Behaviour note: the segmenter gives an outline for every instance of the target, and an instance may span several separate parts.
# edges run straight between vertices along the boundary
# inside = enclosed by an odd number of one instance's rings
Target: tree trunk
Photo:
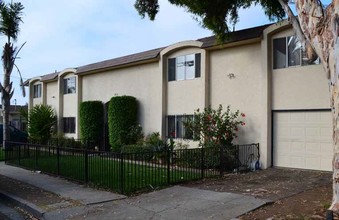
[[[330,209],[335,212],[339,212],[339,132],[339,54],[339,44],[338,40],[339,32],[339,0],[333,0],[331,4],[325,9],[324,9],[319,1],[311,0],[298,0],[296,3],[296,8],[298,13],[298,17],[301,29],[305,37],[309,42],[320,58],[329,82],[330,102],[330,106],[332,110],[333,136],[333,199]]]
[[[3,57],[2,55],[4,74],[4,81],[2,86],[0,83],[0,88],[2,95],[3,118],[3,146],[6,150],[7,146],[6,141],[10,140],[9,120],[10,106],[10,101],[13,95],[14,91],[12,91],[12,82],[10,82],[10,77],[14,64],[14,53],[15,51],[12,44],[9,42],[5,44],[3,51]]]

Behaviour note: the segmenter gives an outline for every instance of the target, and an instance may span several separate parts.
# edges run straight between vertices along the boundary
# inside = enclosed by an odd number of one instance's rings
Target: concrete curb
[[[16,205],[34,215],[35,217],[42,218],[46,212],[42,209],[34,204],[30,202],[10,193],[0,190],[0,194],[4,200],[12,204]]]

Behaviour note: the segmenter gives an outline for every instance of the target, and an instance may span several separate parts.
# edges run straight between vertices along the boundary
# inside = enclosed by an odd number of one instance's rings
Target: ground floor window
[[[191,139],[193,138],[191,133],[187,132],[184,125],[184,122],[188,120],[193,118],[193,115],[170,115],[166,117],[167,131],[166,133],[168,138],[176,138]]]
[[[63,132],[66,133],[75,133],[75,117],[64,117],[63,120]]]

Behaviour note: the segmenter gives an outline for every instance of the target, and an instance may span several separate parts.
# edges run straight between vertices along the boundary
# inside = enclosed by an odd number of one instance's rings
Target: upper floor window
[[[64,94],[76,93],[76,81],[75,77],[69,77],[71,78],[67,78],[63,79],[64,83]]]
[[[286,37],[273,39],[273,68],[276,69],[285,68],[293,66],[303,66],[308,65],[317,64],[321,63],[319,58],[314,61],[310,61],[306,56],[306,52],[302,47],[300,42],[296,36],[290,36]]]
[[[41,84],[35,84],[37,85],[33,85],[33,98],[40,98],[41,96],[41,87],[42,89]]]
[[[192,139],[193,137],[193,135],[185,129],[184,122],[186,122],[188,120],[193,118],[193,115],[169,115],[171,116],[167,116],[167,137],[172,138],[177,138]]]
[[[201,55],[199,52],[198,54],[194,54],[186,55],[168,59],[168,81],[183,80],[192,79],[200,77],[201,73]]]

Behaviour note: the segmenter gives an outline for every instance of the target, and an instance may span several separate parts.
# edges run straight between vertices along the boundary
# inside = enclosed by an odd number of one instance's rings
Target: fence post
[[[58,177],[60,174],[60,150],[58,142],[59,142],[57,139],[57,173]]]
[[[201,148],[201,178],[204,178],[204,170],[205,164],[204,163],[205,153],[205,149],[203,145]]]
[[[88,160],[88,143],[87,141],[87,146],[85,148],[85,152],[84,150],[85,156],[84,154],[85,158],[85,182],[88,183],[89,177],[89,169],[88,165],[89,167]]]
[[[38,147],[39,146],[35,145],[35,170],[39,169],[38,168]]]
[[[21,145],[19,145],[19,154],[18,152],[19,156],[18,154],[19,165],[21,165]],[[11,148],[13,149],[12,145]]]
[[[240,147],[239,145],[236,145],[235,153],[234,157],[235,155],[236,165],[235,163],[237,172],[241,173],[240,172],[240,170],[241,162],[239,157],[239,153]]]
[[[169,151],[171,151],[169,147],[167,149],[167,183],[170,184],[170,158],[171,154],[170,156],[171,152]]]
[[[221,144],[219,147],[219,168],[220,166],[219,172],[219,176],[222,177],[224,173],[225,165],[224,150],[224,149]]]
[[[122,195],[124,192],[124,154],[122,153],[118,154],[120,155],[120,189]]]

